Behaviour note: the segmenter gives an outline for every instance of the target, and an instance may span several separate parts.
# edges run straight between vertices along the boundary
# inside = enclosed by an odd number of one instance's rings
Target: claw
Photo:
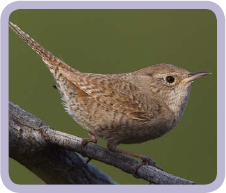
[[[125,151],[118,149],[116,149],[117,145],[118,145],[117,142],[113,141],[114,140],[110,140],[107,142],[107,146],[109,150],[115,152],[130,156],[136,157],[142,160],[142,161],[137,164],[133,166],[132,165],[131,171],[132,175],[137,178],[139,177],[136,174],[137,170],[143,165],[149,165],[154,167],[160,170],[162,170],[162,168],[158,167],[154,161],[149,157],[144,155],[137,154],[132,152]]]
[[[142,159],[142,162],[146,164],[154,167],[158,169],[163,171],[163,169],[156,165],[155,161],[153,161],[150,157],[146,156]]]
[[[139,163],[133,166],[132,165],[131,171],[132,175],[136,178],[141,178],[138,176],[137,175],[136,173],[138,169],[139,168],[143,165],[145,165],[145,163],[143,162],[139,162]]]
[[[89,143],[92,142],[93,143],[97,143],[97,139],[95,135],[89,132],[90,138],[86,139],[82,139],[80,153],[83,157],[88,157],[84,154],[83,150],[84,146],[85,146]],[[85,163],[86,166],[92,159],[93,158],[89,158],[89,156]]]
[[[83,151],[84,145],[85,147],[88,143],[92,142],[93,143],[97,143],[97,141],[92,139],[82,139],[81,147],[80,152],[80,153],[83,157],[87,157],[86,156],[83,152]]]
[[[87,139],[82,139],[81,148],[80,149],[80,153],[83,157],[87,157],[86,156],[83,151],[83,147],[87,145],[88,143]]]
[[[149,165],[154,167],[158,169],[163,171],[163,169],[157,166],[155,162],[156,161],[153,161],[150,157],[144,156],[141,157],[142,161],[137,164],[133,166],[132,165],[131,171],[132,175],[137,178],[139,178],[136,173],[139,168],[143,165]]]
[[[89,142],[94,142],[89,140],[90,139],[83,139],[82,142],[81,149],[80,150],[80,154],[84,157],[88,157],[84,154],[83,150],[83,147],[87,145]],[[93,159],[89,157],[88,158],[85,163],[85,165],[86,165]]]

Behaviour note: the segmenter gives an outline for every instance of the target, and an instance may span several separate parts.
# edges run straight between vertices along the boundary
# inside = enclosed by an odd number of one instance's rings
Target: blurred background
[[[119,145],[121,149],[135,152],[149,156],[165,171],[174,175],[194,181],[198,184],[209,184],[215,180],[217,173],[217,21],[213,12],[209,10],[16,10],[11,14],[9,19],[45,47],[72,67],[80,71],[107,74],[129,72],[158,63],[169,63],[180,66],[192,72],[201,71],[208,71],[214,74],[200,79],[194,82],[189,102],[184,115],[178,126],[161,138],[141,144]],[[19,105],[24,109],[40,118],[55,129],[81,137],[88,137],[87,131],[83,129],[67,114],[63,108],[58,92],[51,87],[54,83],[54,79],[38,55],[32,50],[13,32],[9,29],[9,100]],[[44,182],[16,161],[9,159],[9,174],[12,181],[18,184],[43,184]],[[118,169],[100,162],[94,160],[90,161],[117,182],[123,184],[147,184],[145,180],[138,179]],[[99,145],[106,146],[104,141],[98,139]]]

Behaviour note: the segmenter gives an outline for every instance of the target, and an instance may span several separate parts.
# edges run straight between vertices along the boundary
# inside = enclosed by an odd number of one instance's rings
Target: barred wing
[[[120,80],[108,75],[94,74],[76,72],[72,72],[62,68],[60,68],[60,71],[64,77],[65,77],[71,82],[88,95],[92,97],[101,105],[105,108],[109,110],[122,113],[133,119],[144,120],[150,120],[155,114],[159,113],[159,107],[158,102],[140,91],[135,85],[124,80],[120,79]]]

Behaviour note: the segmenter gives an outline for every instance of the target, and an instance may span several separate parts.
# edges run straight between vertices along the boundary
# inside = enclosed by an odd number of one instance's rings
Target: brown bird
[[[56,81],[56,87],[60,93],[65,106],[66,111],[72,116],[75,121],[88,131],[91,137],[82,141],[84,145],[89,142],[97,143],[96,135],[107,141],[107,146],[109,150],[131,156],[138,157],[144,162],[156,167],[155,162],[146,156],[117,149],[117,146],[121,143],[128,144],[145,142],[162,136],[176,126],[181,118],[187,104],[191,88],[191,83],[198,78],[211,73],[204,72],[191,73],[185,69],[169,64],[161,64],[153,65],[143,69],[134,72],[121,74],[103,74],[83,73],[72,68],[51,53],[45,49],[17,26],[10,21],[9,25],[17,35],[21,38],[35,51],[40,55],[42,59],[49,69]]]

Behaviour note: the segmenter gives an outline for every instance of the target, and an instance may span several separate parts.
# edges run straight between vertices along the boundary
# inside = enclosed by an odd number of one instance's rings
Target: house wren
[[[88,142],[96,142],[96,135],[107,141],[107,146],[109,150],[127,155],[138,157],[145,162],[151,165],[156,166],[154,162],[149,157],[142,155],[117,149],[117,146],[121,143],[128,144],[145,142],[162,136],[176,126],[182,116],[189,98],[191,87],[191,83],[198,78],[211,73],[204,72],[191,73],[185,69],[169,64],[161,64],[153,65],[143,69],[134,72],[121,74],[103,74],[83,73],[72,68],[51,53],[45,49],[17,26],[10,22],[9,25],[15,33],[27,43],[42,59],[53,75],[56,81],[56,87],[60,93],[65,106],[66,111],[72,116],[74,120],[89,132],[91,138],[82,140],[84,145]]]

